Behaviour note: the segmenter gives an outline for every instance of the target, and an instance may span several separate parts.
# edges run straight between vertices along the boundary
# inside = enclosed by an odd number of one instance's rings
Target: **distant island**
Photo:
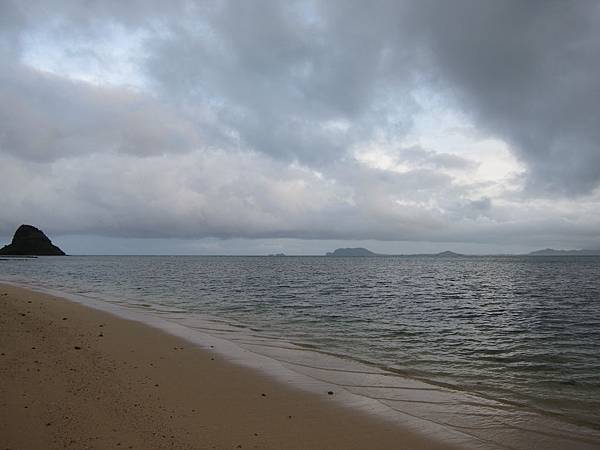
[[[52,244],[51,240],[39,229],[33,226],[22,224],[16,231],[13,237],[11,244],[4,246],[0,251],[0,256],[64,256],[65,254],[60,248]]]
[[[365,248],[339,248],[331,252],[327,252],[325,256],[342,257],[361,257],[374,256],[378,256],[378,255]]]
[[[531,256],[600,256],[600,250],[584,250],[586,249],[578,250],[559,250],[547,248],[548,249],[539,250],[531,252],[526,255]]]
[[[431,254],[431,256],[442,257],[461,257],[465,256],[465,255],[457,253],[450,251],[444,251],[439,253],[433,254]]]
[[[365,248],[339,248],[331,252],[327,252],[325,256],[332,257],[372,257],[379,256],[383,257],[388,256],[421,257],[456,258],[470,256],[463,254],[450,251],[444,251],[437,253],[400,254],[389,254],[375,253]],[[540,250],[534,251],[529,253],[512,256],[600,256],[600,250],[595,250],[585,249],[577,250],[573,249],[569,250],[559,250],[548,248]],[[511,256],[506,254],[501,256]]]
[[[419,254],[403,255],[381,254],[375,253],[365,248],[359,248],[339,248],[331,252],[327,252],[325,256],[332,257],[362,257],[385,256],[417,256],[440,257],[462,257],[466,255],[457,253],[450,251],[444,251],[439,253],[429,254]]]

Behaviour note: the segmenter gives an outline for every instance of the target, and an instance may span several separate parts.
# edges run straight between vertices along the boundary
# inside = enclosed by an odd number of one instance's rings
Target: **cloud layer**
[[[0,188],[0,234],[8,235],[20,222],[32,222],[59,234],[94,234],[117,237],[382,240],[534,245],[554,243],[577,246],[599,246],[600,113],[600,8],[596,2],[416,2],[305,1],[285,2],[175,2],[167,8],[163,2],[91,2],[61,1],[0,3]]]

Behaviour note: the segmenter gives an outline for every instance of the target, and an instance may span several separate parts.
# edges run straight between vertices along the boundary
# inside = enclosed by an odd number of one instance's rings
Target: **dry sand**
[[[0,449],[113,448],[160,449],[164,448],[205,449],[251,448],[270,449],[433,449],[452,448],[360,412],[338,405],[325,391],[321,396],[297,390],[247,368],[239,367],[189,343],[143,324],[126,320],[59,298],[0,283]]]

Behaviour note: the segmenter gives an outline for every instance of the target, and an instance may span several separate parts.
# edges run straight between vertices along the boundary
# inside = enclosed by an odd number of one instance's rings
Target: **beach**
[[[229,362],[217,354],[138,322],[126,320],[64,299],[10,285],[0,284],[0,434],[2,449],[77,448],[298,448],[378,448],[435,449],[458,448],[339,404],[329,392],[313,393],[301,391],[248,368]]]

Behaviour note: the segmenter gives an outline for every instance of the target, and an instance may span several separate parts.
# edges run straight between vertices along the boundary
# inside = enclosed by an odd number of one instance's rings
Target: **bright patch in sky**
[[[79,38],[62,32],[60,24],[56,26],[33,31],[24,38],[24,51],[21,58],[24,63],[39,70],[101,86],[106,85],[116,85],[141,89],[147,86],[147,80],[140,68],[144,53],[144,42],[147,37],[147,32],[141,31],[130,31],[118,26],[105,26],[98,30],[93,37],[85,36]]]

